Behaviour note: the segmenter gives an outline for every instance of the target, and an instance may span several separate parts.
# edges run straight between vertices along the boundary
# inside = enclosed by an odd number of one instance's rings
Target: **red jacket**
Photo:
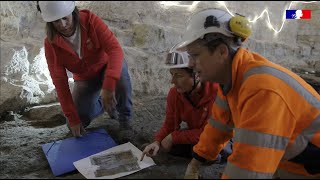
[[[122,48],[113,33],[109,29],[107,25],[99,17],[87,10],[80,10],[81,45],[82,59],[80,59],[75,51],[67,43],[62,36],[58,35],[55,36],[51,44],[46,37],[44,44],[45,44],[45,54],[51,77],[55,86],[62,109],[65,115],[68,119],[71,127],[80,123],[80,120],[72,98],[68,83],[68,79],[65,68],[66,69],[73,73],[73,78],[76,80],[87,80],[95,78],[103,71],[106,65],[107,65],[102,89],[115,90],[116,82],[119,80],[122,67],[122,62],[124,57]]]
[[[173,140],[173,144],[196,144],[202,131],[204,127],[207,123],[208,118],[210,117],[213,103],[216,96],[218,85],[215,83],[211,83],[207,82],[203,84],[204,88],[201,95],[203,95],[196,105],[196,107],[193,107],[189,100],[182,94],[177,92],[177,90],[175,87],[171,88],[168,94],[167,99],[166,116],[163,124],[161,128],[155,137],[155,141],[161,142],[165,137],[171,133]],[[183,120],[188,126],[188,130],[180,130],[180,125]]]

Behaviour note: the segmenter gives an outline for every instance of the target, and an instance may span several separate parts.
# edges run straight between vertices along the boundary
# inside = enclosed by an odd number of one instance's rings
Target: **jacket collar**
[[[202,88],[203,88],[201,92],[201,93],[205,94],[204,95],[201,99],[196,105],[195,103],[195,107],[197,108],[201,107],[211,101],[214,100],[215,93],[212,93],[213,91],[217,91],[218,85],[219,84],[215,84],[213,87],[212,83],[208,82],[205,82],[201,84]],[[180,98],[182,98],[184,102],[185,101],[189,102],[187,98],[184,94],[179,93]]]
[[[235,86],[236,81],[238,81],[243,78],[241,77],[237,77],[238,75],[238,71],[241,65],[253,59],[252,55],[249,51],[245,49],[240,47],[237,51],[233,59],[232,64],[232,79],[231,83],[223,85],[220,85],[221,88],[223,92],[223,96],[224,94],[225,96],[230,92],[232,92]]]

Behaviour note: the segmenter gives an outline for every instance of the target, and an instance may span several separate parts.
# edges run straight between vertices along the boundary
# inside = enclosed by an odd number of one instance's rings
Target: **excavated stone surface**
[[[85,179],[82,175],[76,171],[56,178],[52,173],[49,165],[40,145],[71,137],[71,135],[65,125],[53,125],[52,123],[44,124],[40,122],[34,124],[36,116],[31,116],[35,119],[31,120],[26,116],[18,114],[11,114],[9,118],[0,123],[0,164],[1,162],[0,175],[0,179],[14,179],[19,178],[36,179],[40,178],[51,179]],[[130,142],[142,151],[142,145],[146,143],[152,142],[155,134],[161,126],[163,122],[165,111],[165,97],[160,96],[158,97],[133,98],[134,107],[133,122],[133,127],[135,134]],[[187,166],[191,159],[177,157],[161,152],[153,159],[157,165],[142,170],[136,173],[120,178],[123,179],[131,178],[138,179],[152,179],[156,178],[173,179],[182,179]],[[102,115],[93,121],[88,128],[87,131],[103,128],[107,130],[108,134],[118,143],[122,141],[119,132],[119,124],[116,120],[109,119],[107,115]],[[207,179],[218,178],[226,164],[224,163],[202,166],[200,170],[200,177]],[[44,112],[56,111],[56,105],[41,107]]]

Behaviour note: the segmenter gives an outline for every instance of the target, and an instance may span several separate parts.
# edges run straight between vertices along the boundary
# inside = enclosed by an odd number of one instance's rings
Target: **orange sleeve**
[[[233,135],[233,127],[231,118],[230,111],[226,98],[222,95],[222,91],[219,86],[217,95],[214,103],[212,109],[212,117],[208,120],[208,124],[205,127],[203,132],[201,133],[199,141],[193,148],[193,154],[194,158],[202,162],[206,160],[214,160],[223,148],[232,137]]]

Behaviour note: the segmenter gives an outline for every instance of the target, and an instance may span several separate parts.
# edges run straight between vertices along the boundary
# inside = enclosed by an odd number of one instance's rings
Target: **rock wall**
[[[128,1],[119,2],[111,1],[106,2],[90,1],[76,1],[77,6],[81,9],[88,9],[100,16],[114,33],[123,47],[128,64],[133,86],[133,92],[135,96],[148,95],[165,95],[170,87],[170,77],[168,71],[162,68],[165,55],[169,48],[179,41],[190,14],[209,7],[226,8],[223,4],[217,2],[203,1],[199,2],[193,1],[184,2],[180,1],[146,1],[142,2]],[[36,1],[1,1],[0,13],[1,19],[1,54],[0,113],[7,111],[18,110],[30,105],[43,104],[58,101],[45,62],[43,50],[43,40],[45,36],[45,24],[36,9]],[[228,1],[224,4],[233,13],[245,15],[252,20],[262,14],[261,18],[252,24],[253,34],[246,43],[245,46],[259,53],[273,61],[289,68],[296,66],[310,66],[320,70],[320,36],[319,25],[320,3],[305,4],[287,1],[259,2],[244,2]],[[291,5],[291,9],[312,9],[312,20],[286,20],[282,26],[284,10]],[[277,31],[282,27],[281,31],[277,33],[268,27],[268,14],[273,28]],[[261,13],[267,8],[268,13]]]

